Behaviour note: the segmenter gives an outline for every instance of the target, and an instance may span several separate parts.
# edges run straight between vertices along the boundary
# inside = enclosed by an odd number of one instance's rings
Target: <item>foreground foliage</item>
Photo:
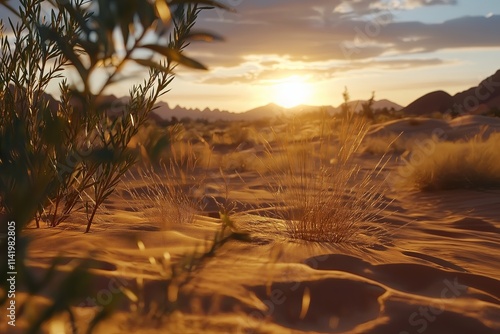
[[[89,231],[97,209],[113,191],[122,176],[135,162],[135,154],[128,147],[129,142],[146,120],[158,97],[165,93],[173,78],[172,72],[177,63],[201,69],[206,68],[201,64],[183,55],[182,51],[191,39],[210,38],[208,33],[191,34],[191,30],[202,7],[195,4],[184,5],[180,1],[171,8],[146,1],[82,1],[64,2],[24,0],[19,11],[3,4],[15,14],[17,21],[8,20],[15,37],[14,43],[2,31],[1,44],[0,93],[1,97],[0,140],[0,203],[9,218],[22,225],[35,216],[37,224],[43,220],[56,227],[75,209],[86,212]],[[149,67],[149,74],[142,84],[132,86],[127,103],[112,102],[102,94],[121,78],[121,72],[130,62]],[[43,92],[60,77],[64,79],[60,84],[60,104]],[[78,74],[73,82],[67,82],[62,71],[73,70]],[[150,51],[149,58],[139,58],[134,54],[141,49]],[[122,34],[122,43],[114,41],[112,33],[119,28]],[[156,35],[156,43],[145,43],[146,35]],[[105,78],[102,85],[95,84],[97,75]],[[141,29],[131,29],[138,18]],[[166,28],[157,32],[159,21]],[[98,14],[92,12],[98,4]],[[117,48],[123,48],[124,52],[117,53]]]

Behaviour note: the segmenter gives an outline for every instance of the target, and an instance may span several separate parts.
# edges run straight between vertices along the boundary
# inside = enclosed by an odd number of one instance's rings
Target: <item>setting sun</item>
[[[301,77],[291,77],[284,80],[278,82],[274,87],[274,95],[275,93],[274,101],[278,104],[283,107],[289,108],[294,107],[298,105],[306,103],[310,97],[311,93],[311,89],[308,83]]]

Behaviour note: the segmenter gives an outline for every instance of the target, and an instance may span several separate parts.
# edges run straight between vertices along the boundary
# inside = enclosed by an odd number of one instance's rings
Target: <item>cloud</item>
[[[488,18],[482,17],[464,17],[443,22],[439,24],[425,24],[417,22],[398,22],[387,25],[376,39],[380,43],[394,43],[394,49],[401,52],[405,52],[417,49],[422,50],[422,52],[431,52],[444,49],[463,48],[492,47],[498,47],[500,44],[500,36],[496,33],[500,28],[500,15],[496,15]]]
[[[378,13],[384,10],[407,10],[422,7],[440,5],[457,5],[457,0],[374,0],[352,0],[348,1],[344,0],[345,1],[332,1],[335,5],[335,12],[342,13],[351,13],[357,15],[365,15]]]
[[[239,17],[222,16],[231,19],[217,22],[203,17],[200,24],[220,33],[226,37],[227,42],[210,45],[204,44],[200,47],[193,44],[188,52],[207,51],[213,56],[201,59],[211,66],[233,66],[241,63],[245,56],[251,54],[276,54],[310,62],[332,60],[343,60],[358,61],[376,58],[389,54],[393,55],[420,52],[431,52],[445,49],[486,47],[499,48],[500,15],[469,17],[463,17],[439,23],[405,22],[394,21],[392,12],[378,11],[369,18],[353,14],[353,9],[345,13],[338,9],[346,2],[338,0],[329,1],[326,7],[324,1],[317,0],[303,1],[290,0],[284,5],[282,1],[264,2],[260,0],[254,2],[245,1],[237,8]],[[440,4],[455,4],[450,0],[411,0],[403,2],[405,6],[430,6]],[[350,4],[359,11],[371,9],[376,2],[361,0]],[[238,18],[244,21],[259,21],[263,24],[237,24]],[[377,3],[388,3],[381,1]]]
[[[419,7],[427,6],[442,5],[455,5],[458,3],[457,0],[408,0],[404,1],[395,1],[401,3],[401,7],[407,9],[411,9]]]
[[[443,49],[486,48],[499,48],[500,15],[490,14],[486,16],[462,17],[438,23],[395,21],[399,11],[420,7],[443,5],[453,6],[457,4],[456,0],[294,0],[225,0],[239,12],[235,14],[217,10],[203,12],[196,27],[216,32],[227,38],[225,43],[194,43],[186,50],[186,54],[208,65],[213,70],[204,78],[204,83],[221,83],[250,82],[283,76],[287,73],[314,76],[318,78],[330,77],[341,72],[380,67],[387,69],[441,65],[450,61],[436,58],[432,53]],[[425,54],[422,59],[396,59],[417,53]],[[385,60],[389,54],[392,60]]]
[[[326,61],[310,62],[298,60],[294,60],[288,56],[282,57],[278,55],[252,55],[245,58],[243,62],[236,66],[215,68],[207,75],[203,76],[200,83],[209,84],[235,84],[239,83],[268,84],[280,79],[292,76],[300,76],[306,78],[314,78],[315,82],[332,78],[342,73],[376,68],[380,70],[395,70],[442,65],[446,62],[437,58],[415,59],[388,59],[373,61],[351,62]]]
[[[205,44],[200,48],[193,44],[188,51],[196,57],[198,51],[204,50],[205,56],[200,52],[201,59],[213,70],[202,78],[201,83],[212,84],[261,83],[286,76],[299,75],[320,80],[331,78],[343,72],[372,69],[396,70],[443,65],[451,63],[456,59],[440,59],[432,53],[442,50],[473,48],[499,48],[500,15],[469,17],[462,17],[438,23],[426,23],[415,21],[401,21],[393,20],[398,11],[383,10],[390,7],[407,9],[416,7],[442,5],[456,5],[456,0],[418,0],[396,1],[389,0],[371,1],[364,0],[352,1],[333,0],[327,2],[323,0],[272,0],[242,1],[236,16],[226,13],[214,15],[220,19],[216,21],[212,12],[202,17],[201,24],[226,36],[227,42],[210,45]],[[423,56],[411,57],[419,52]]]

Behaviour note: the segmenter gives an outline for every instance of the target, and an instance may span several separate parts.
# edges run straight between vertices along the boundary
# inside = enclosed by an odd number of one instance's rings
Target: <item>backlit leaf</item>
[[[165,0],[156,0],[155,3],[155,8],[158,15],[165,24],[169,23],[171,19],[171,13],[169,7],[166,2]]]
[[[170,5],[176,5],[189,3],[202,4],[207,5],[213,7],[220,8],[231,12],[235,12],[236,11],[232,8],[217,1],[211,0],[174,0],[170,2]]]
[[[133,61],[142,66],[154,68],[165,72],[170,72],[170,70],[169,68],[164,66],[149,59],[132,59]]]
[[[151,44],[141,46],[144,48],[150,49],[165,56],[170,60],[189,67],[197,69],[207,70],[207,67],[197,61],[192,59],[185,56],[178,50],[171,48],[163,46]]]
[[[196,41],[214,42],[215,41],[224,41],[224,39],[222,36],[207,32],[190,32],[192,33],[188,34],[186,38],[189,40]]]

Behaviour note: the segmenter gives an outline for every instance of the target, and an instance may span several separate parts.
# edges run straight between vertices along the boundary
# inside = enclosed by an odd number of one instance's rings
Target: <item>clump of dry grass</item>
[[[229,146],[236,147],[241,145],[252,146],[256,143],[256,138],[258,133],[254,127],[247,122],[239,121],[229,122],[231,123],[223,122],[225,123],[220,122],[217,127],[211,131],[209,131],[211,135],[211,139],[209,141],[212,145],[219,146]]]
[[[336,243],[354,243],[359,235],[365,233],[376,233],[377,228],[367,229],[365,222],[375,221],[387,204],[383,195],[383,183],[378,179],[383,166],[383,158],[371,169],[365,170],[356,161],[356,154],[366,133],[367,125],[363,119],[352,114],[341,120],[327,119],[323,122],[320,137],[292,142],[284,140],[278,141],[277,146],[268,148],[268,155],[278,163],[269,167],[274,174],[279,215],[283,220],[286,233],[290,238],[312,241]],[[292,132],[288,138],[294,137]]]
[[[203,211],[203,197],[199,194],[204,178],[204,173],[199,172],[198,160],[191,146],[189,145],[178,151],[172,149],[172,155],[166,162],[154,167],[142,167],[133,172],[129,173],[129,180],[126,191],[133,202],[138,211],[143,212],[145,217],[158,224],[163,229],[170,229],[181,224],[192,223],[196,215]],[[139,187],[132,187],[135,183]]]
[[[467,141],[447,142],[437,142],[433,150],[424,152],[415,150],[409,159],[405,161],[405,165],[399,168],[398,186],[422,190],[437,190],[463,188],[472,188],[495,187],[500,186],[500,152],[497,147],[500,142],[500,133],[495,133],[485,140],[478,136]]]
[[[360,152],[365,153],[369,153],[375,155],[379,155],[389,153],[401,154],[408,150],[411,144],[400,135],[402,134],[391,133],[384,136],[378,136],[366,137],[363,143],[360,147]]]

